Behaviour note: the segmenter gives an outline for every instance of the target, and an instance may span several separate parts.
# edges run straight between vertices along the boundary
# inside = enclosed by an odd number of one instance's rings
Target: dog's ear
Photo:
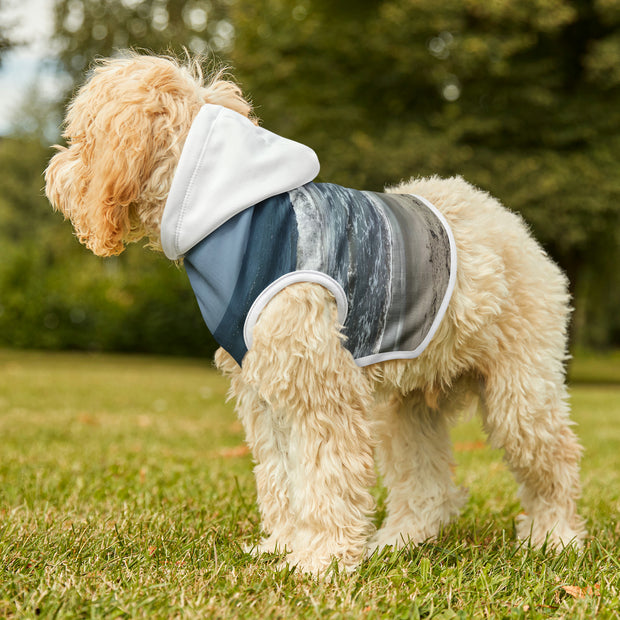
[[[143,236],[140,232],[134,208],[149,177],[153,172],[158,159],[163,157],[162,151],[168,133],[163,131],[161,119],[149,109],[142,109],[138,104],[116,105],[111,101],[97,110],[96,116],[89,117],[89,113],[80,102],[69,111],[67,128],[68,148],[58,147],[59,151],[52,159],[46,171],[46,193],[52,204],[71,220],[78,239],[96,255],[109,256],[122,253],[125,243]]]
[[[103,60],[96,64],[90,78],[78,92],[68,109],[64,134],[69,148],[59,147],[46,172],[46,192],[52,204],[70,218],[80,241],[96,254],[106,256],[122,253],[126,243],[148,235],[156,248],[161,215],[183,144],[192,122],[204,102],[226,106],[249,118],[252,107],[243,97],[239,87],[219,73],[206,85],[199,64],[190,62],[185,67],[171,59],[130,53],[125,57]]]
[[[52,204],[70,218],[80,241],[96,254],[103,256],[119,254],[127,242],[135,241],[158,230],[161,213],[184,138],[201,103],[197,91],[198,87],[182,69],[169,60],[132,54],[127,58],[105,60],[96,65],[91,77],[80,90],[68,108],[64,135],[69,148],[61,148],[51,161],[46,173],[46,192]]]
[[[111,102],[100,110],[85,139],[79,143],[79,153],[85,169],[92,171],[83,192],[83,207],[87,216],[85,229],[76,231],[82,242],[96,254],[108,256],[121,253],[124,248],[124,243],[140,237],[139,224],[132,212],[156,167],[158,159],[165,157],[165,146],[169,139],[169,133],[164,127],[162,109],[150,109],[139,101],[119,106]]]

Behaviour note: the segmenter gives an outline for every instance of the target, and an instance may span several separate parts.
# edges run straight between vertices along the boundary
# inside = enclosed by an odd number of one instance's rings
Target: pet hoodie
[[[221,106],[207,104],[202,108],[191,127],[176,170],[162,218],[161,243],[167,258],[182,259],[205,322],[214,338],[240,365],[252,342],[252,330],[265,306],[277,293],[292,283],[309,282],[321,284],[334,295],[345,339],[344,344],[360,366],[391,359],[419,357],[437,331],[453,291],[456,274],[456,251],[452,233],[444,217],[424,197],[370,192],[313,182],[319,171],[317,155],[309,148],[256,126],[242,115]]]

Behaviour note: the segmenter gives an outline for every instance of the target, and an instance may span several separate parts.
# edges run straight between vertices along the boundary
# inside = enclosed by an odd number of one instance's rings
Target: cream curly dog
[[[309,572],[322,573],[335,558],[343,568],[353,569],[371,550],[431,540],[461,510],[466,494],[453,483],[449,424],[477,396],[491,446],[501,449],[518,482],[525,515],[518,519],[518,536],[536,546],[578,544],[586,533],[578,512],[580,447],[571,428],[564,377],[569,301],[565,277],[532,238],[521,219],[461,179],[417,178],[380,195],[312,182],[319,169],[315,154],[308,148],[260,129],[238,87],[218,74],[206,83],[196,64],[130,53],[122,57],[99,62],[68,108],[65,134],[68,147],[59,147],[46,172],[46,193],[53,205],[71,220],[79,240],[96,254],[107,257],[122,252],[126,243],[144,238],[175,261],[182,258],[207,324],[220,344],[216,365],[231,378],[232,390],[254,459],[258,498],[265,536],[256,551],[286,550],[288,563]],[[372,525],[375,456],[387,490],[387,517],[377,532]]]

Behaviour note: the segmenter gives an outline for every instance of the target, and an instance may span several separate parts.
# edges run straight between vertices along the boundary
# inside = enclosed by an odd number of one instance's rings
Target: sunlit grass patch
[[[585,448],[582,471],[584,491],[581,506],[591,535],[583,552],[566,550],[558,554],[521,547],[514,538],[514,517],[521,509],[516,498],[516,486],[499,453],[488,448],[476,418],[454,429],[456,480],[470,489],[470,499],[460,518],[444,529],[436,543],[370,556],[354,574],[333,574],[330,582],[319,581],[282,567],[277,554],[254,558],[243,549],[260,535],[251,459],[243,445],[243,433],[230,404],[224,403],[228,384],[205,361],[73,354],[44,354],[0,350],[0,617],[131,617],[460,618],[483,617],[538,618],[615,618],[620,612],[619,584],[620,566],[620,387],[573,385],[571,391],[575,422]],[[385,493],[377,490],[380,514]]]

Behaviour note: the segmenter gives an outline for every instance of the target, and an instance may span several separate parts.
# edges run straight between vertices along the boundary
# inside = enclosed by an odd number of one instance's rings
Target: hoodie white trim
[[[290,285],[297,283],[313,283],[320,284],[333,294],[337,305],[338,322],[341,326],[345,323],[348,312],[348,303],[346,294],[341,284],[332,277],[322,272],[314,270],[298,270],[281,276],[264,289],[252,304],[245,320],[243,333],[246,346],[248,350],[252,347],[253,339],[253,330],[261,314],[268,304],[277,294]]]

